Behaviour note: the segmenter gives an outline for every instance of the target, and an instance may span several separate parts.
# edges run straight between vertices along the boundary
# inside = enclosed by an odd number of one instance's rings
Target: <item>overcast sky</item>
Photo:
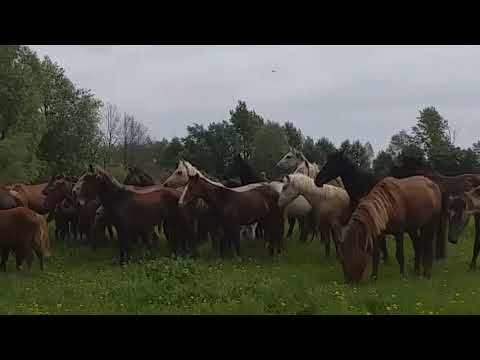
[[[41,56],[47,55],[65,69],[67,75],[77,86],[91,89],[102,101],[117,104],[122,112],[129,112],[148,127],[153,138],[185,136],[187,125],[194,123],[206,124],[229,119],[228,111],[240,100],[246,101],[247,105],[265,118],[282,123],[291,121],[307,135],[316,139],[326,135],[337,145],[346,139],[370,142],[376,152],[387,145],[392,134],[402,129],[409,129],[415,123],[418,110],[431,105],[435,106],[457,132],[457,144],[465,148],[480,139],[480,46],[81,46],[30,46]]]

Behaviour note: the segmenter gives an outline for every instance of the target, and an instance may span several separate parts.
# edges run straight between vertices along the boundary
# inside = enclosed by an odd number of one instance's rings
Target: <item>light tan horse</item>
[[[329,256],[330,246],[330,236],[327,235],[332,230],[335,245],[339,239],[341,227],[347,223],[349,215],[349,197],[346,191],[342,188],[330,185],[326,185],[321,188],[315,186],[313,179],[302,174],[292,174],[284,177],[284,184],[279,199],[279,206],[282,207],[287,205],[302,195],[312,208],[315,230],[320,232],[325,238],[325,243],[326,255]]]

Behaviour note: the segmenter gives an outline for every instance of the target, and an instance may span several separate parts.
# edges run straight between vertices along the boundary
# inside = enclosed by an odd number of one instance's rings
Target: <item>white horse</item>
[[[314,179],[320,171],[320,167],[318,164],[310,162],[304,155],[302,152],[290,147],[289,152],[283,156],[279,162],[277,162],[276,167],[287,171],[292,169],[296,169],[293,172],[294,174],[299,173],[307,176]],[[330,185],[332,185],[344,188],[341,178],[336,178],[329,182]]]
[[[342,188],[330,185],[326,185],[321,188],[316,186],[313,179],[302,174],[292,174],[285,177],[281,193],[279,199],[279,206],[284,207],[302,195],[312,207],[315,230],[320,231],[324,240],[325,238],[326,254],[329,255],[330,240],[329,233],[331,228],[334,237],[335,245],[340,237],[342,227],[346,225],[350,214],[349,204],[350,200],[347,192]],[[327,235],[324,238],[323,234]]]

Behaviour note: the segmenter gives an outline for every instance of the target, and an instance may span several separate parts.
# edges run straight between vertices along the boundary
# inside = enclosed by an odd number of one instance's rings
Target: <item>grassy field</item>
[[[473,227],[471,223],[457,246],[448,244],[448,257],[446,261],[435,263],[432,280],[416,278],[413,272],[412,246],[409,238],[405,241],[407,268],[407,275],[401,278],[394,256],[394,241],[389,239],[390,263],[380,265],[379,280],[375,283],[366,278],[357,289],[343,285],[343,275],[333,253],[328,259],[318,241],[307,244],[299,244],[296,238],[289,240],[287,254],[272,259],[265,255],[260,244],[244,244],[242,258],[220,260],[210,252],[209,246],[202,249],[202,257],[197,260],[175,260],[158,256],[131,264],[124,268],[112,264],[118,253],[115,248],[100,249],[95,253],[87,247],[70,247],[53,243],[52,257],[47,260],[45,272],[40,272],[36,261],[31,272],[16,272],[12,256],[5,273],[0,273],[0,287],[2,291],[0,314],[476,314],[480,313],[480,272],[467,271],[473,245]]]

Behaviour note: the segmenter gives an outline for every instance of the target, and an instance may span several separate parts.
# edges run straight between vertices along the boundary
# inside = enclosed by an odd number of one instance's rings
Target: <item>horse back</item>
[[[424,225],[440,214],[442,202],[442,196],[439,186],[431,180],[422,176],[415,176],[397,180],[400,186],[403,200],[405,222],[415,227]]]

